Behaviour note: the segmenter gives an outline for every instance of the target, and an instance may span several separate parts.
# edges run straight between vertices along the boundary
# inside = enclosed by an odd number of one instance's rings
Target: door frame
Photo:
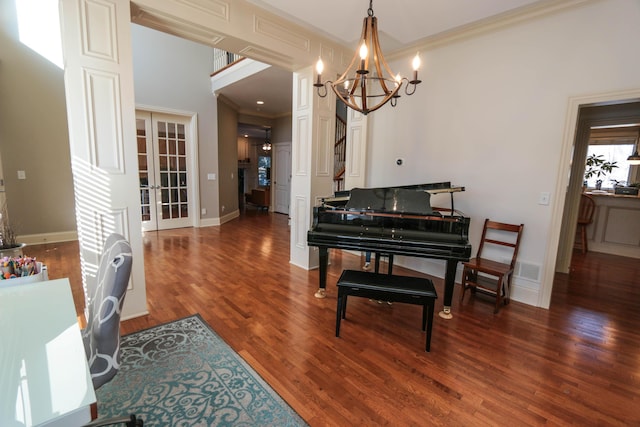
[[[592,106],[623,103],[640,100],[640,89],[633,89],[624,91],[572,97],[569,98],[563,139],[556,181],[556,187],[552,197],[554,201],[546,253],[544,264],[544,270],[539,293],[537,306],[542,308],[549,309],[552,295],[555,272],[568,272],[573,237],[570,231],[565,229],[562,233],[563,216],[567,215],[570,218],[577,218],[577,201],[580,195],[569,191],[571,170],[578,129],[578,121],[580,109],[585,106]],[[565,208],[575,210],[570,213],[564,214]],[[576,198],[572,202],[571,197]]]
[[[136,112],[140,111],[153,114],[164,114],[178,116],[182,117],[189,121],[186,131],[189,133],[188,137],[189,141],[188,150],[192,154],[188,156],[188,165],[189,169],[188,178],[193,184],[189,186],[189,192],[188,196],[190,200],[188,206],[193,214],[191,217],[191,226],[196,227],[201,227],[200,210],[199,169],[198,132],[198,120],[197,113],[188,111],[152,106],[141,104],[136,104]]]

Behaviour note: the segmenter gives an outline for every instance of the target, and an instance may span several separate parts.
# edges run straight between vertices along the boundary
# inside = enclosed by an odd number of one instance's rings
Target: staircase
[[[340,117],[336,115],[335,143],[334,148],[334,192],[344,190],[344,179],[346,155],[346,132],[347,126],[345,121]]]

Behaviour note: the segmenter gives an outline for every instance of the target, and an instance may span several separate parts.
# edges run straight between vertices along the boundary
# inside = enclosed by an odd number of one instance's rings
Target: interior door
[[[140,194],[142,227],[143,231],[151,231],[192,226],[194,214],[191,210],[193,193],[190,183],[191,178],[190,163],[190,122],[188,118],[166,114],[137,111],[136,118]]]
[[[274,169],[275,174],[274,185],[275,197],[274,201],[275,205],[273,210],[278,213],[289,214],[290,192],[291,170],[291,143],[278,143],[274,145]]]

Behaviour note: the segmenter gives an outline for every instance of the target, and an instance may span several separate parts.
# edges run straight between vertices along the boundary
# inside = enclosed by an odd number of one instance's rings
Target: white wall
[[[210,74],[213,69],[213,48],[135,24],[131,24],[134,71],[135,101],[137,106],[141,105],[197,113],[198,117],[199,170],[200,180],[200,207],[205,208],[208,213],[201,218],[217,217],[219,210],[219,180],[213,181],[207,180],[207,173],[215,173],[220,176],[218,169],[218,132],[217,101],[211,90]],[[235,138],[231,144],[235,152]],[[234,155],[233,164],[237,161]]]
[[[367,186],[403,185],[427,182],[446,181],[465,186],[467,191],[455,195],[456,207],[471,217],[470,241],[476,248],[484,218],[489,217],[503,222],[524,223],[525,227],[519,261],[541,267],[540,276],[554,265],[544,265],[551,228],[553,204],[564,203],[564,192],[555,193],[559,172],[563,166],[559,164],[570,97],[640,88],[640,57],[637,46],[640,35],[640,3],[636,0],[606,0],[592,2],[560,14],[544,17],[421,53],[423,61],[422,83],[412,97],[403,96],[394,110],[387,106],[370,116]],[[535,304],[542,283],[517,277],[514,298]],[[442,276],[443,269],[426,260],[400,259],[398,263]],[[394,72],[409,73],[411,57],[391,64]],[[552,192],[551,206],[538,205],[539,192]],[[436,196],[433,205],[445,205],[449,199]],[[405,159],[404,165],[399,167],[394,163],[397,156]]]

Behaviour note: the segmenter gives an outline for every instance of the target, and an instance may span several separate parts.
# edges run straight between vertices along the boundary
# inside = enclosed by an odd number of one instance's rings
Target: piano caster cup
[[[319,288],[315,294],[314,296],[319,299],[326,298],[326,289],[324,288]]]
[[[440,313],[439,311],[439,316],[444,319],[451,319],[453,318],[450,307],[446,307],[446,305]]]

